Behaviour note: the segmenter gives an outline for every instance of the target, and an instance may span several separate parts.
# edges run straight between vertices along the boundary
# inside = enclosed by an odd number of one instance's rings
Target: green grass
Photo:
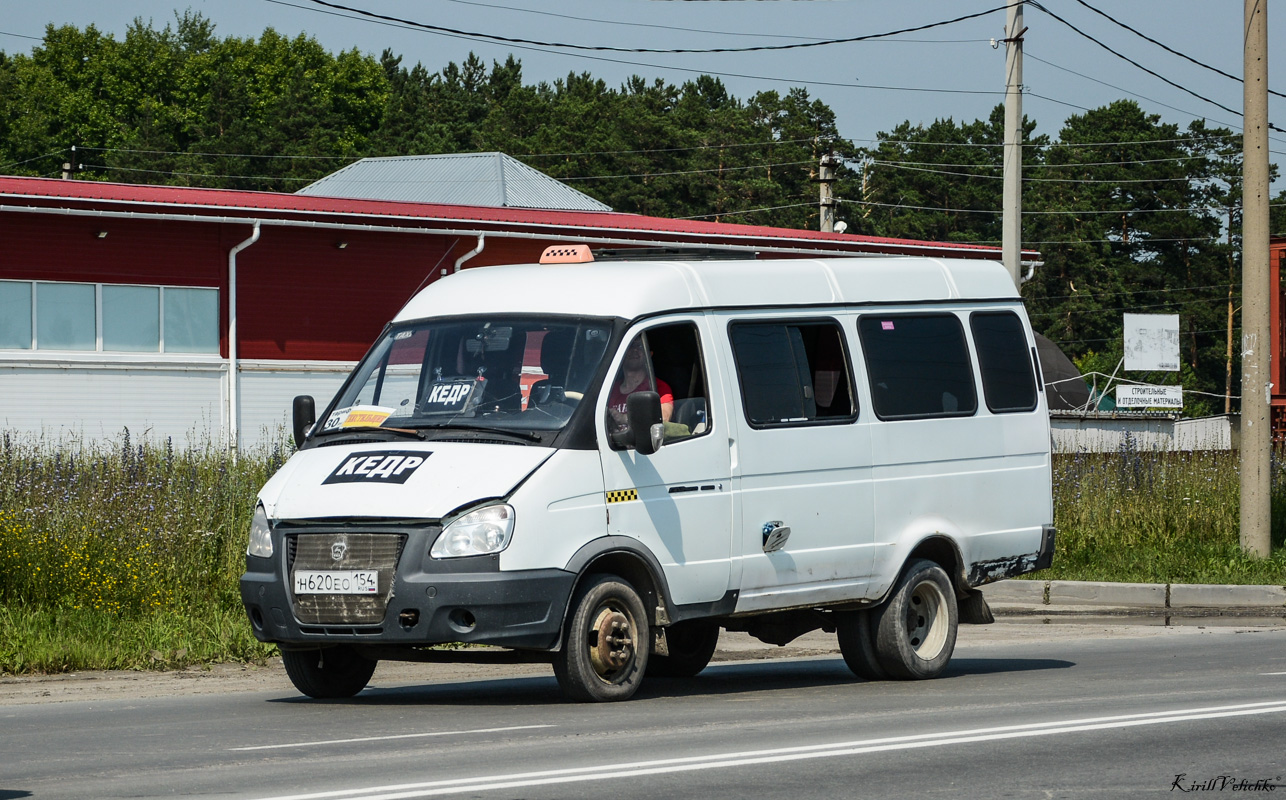
[[[235,460],[219,449],[176,450],[169,444],[137,444],[126,431],[117,443],[57,447],[41,441],[0,434],[0,673],[47,672],[92,669],[132,669],[226,660],[261,659],[274,651],[253,640],[241,606],[237,579],[244,568],[245,540],[258,489],[284,460],[285,447],[267,448]]]
[[[1286,530],[1286,478],[1281,460],[1275,454],[1272,467],[1272,557],[1263,560],[1244,555],[1239,544],[1239,496],[1238,454],[1230,452],[1139,452],[1128,443],[1116,453],[1057,456],[1054,461],[1054,504],[1058,538],[1053,568],[1030,577],[1049,579],[1160,583],[1265,584],[1286,585],[1286,552],[1282,540]]]
[[[60,446],[0,433],[0,674],[89,670],[174,668],[196,663],[261,660],[276,651],[254,640],[240,605],[238,581],[255,493],[283,461],[290,448],[284,443],[233,459],[217,448],[176,451],[167,444],[132,444],[127,432],[117,443]],[[1286,585],[1286,476],[1278,459],[1273,466],[1273,557],[1249,559],[1239,550],[1237,456],[1229,453],[1140,453],[1127,446],[1117,453],[1059,456],[1054,459],[1055,522],[1060,530],[1054,568],[1033,576],[1041,579]]]

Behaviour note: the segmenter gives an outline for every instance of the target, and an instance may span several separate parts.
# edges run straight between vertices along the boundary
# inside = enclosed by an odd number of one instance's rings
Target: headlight
[[[257,505],[251,524],[247,551],[247,555],[266,558],[273,555],[273,547],[271,533],[272,529],[262,505]]]
[[[514,509],[506,503],[484,507],[464,515],[447,526],[438,537],[429,552],[433,558],[447,558],[487,554],[499,552],[507,546],[514,527]]]

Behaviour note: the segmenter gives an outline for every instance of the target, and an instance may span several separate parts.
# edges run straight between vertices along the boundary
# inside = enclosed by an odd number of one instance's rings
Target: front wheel
[[[560,687],[571,699],[586,702],[616,701],[628,699],[636,692],[646,671],[650,646],[650,631],[643,604],[636,590],[627,581],[611,575],[589,576],[575,594],[570,616],[565,626],[561,651],[554,656],[553,668]]]
[[[650,655],[646,675],[661,677],[691,677],[697,675],[709,664],[717,645],[720,629],[716,623],[699,620],[675,623],[666,629],[667,656]]]
[[[957,636],[958,612],[954,590],[946,573],[938,564],[925,560],[917,560],[909,563],[888,601],[873,612],[871,621],[880,664],[892,678],[910,680],[936,677],[944,670],[952,655]]]
[[[318,699],[331,699],[352,697],[365,688],[373,674],[377,663],[358,654],[353,648],[345,646],[335,646],[326,648],[303,650],[282,650],[282,658],[287,674],[294,686],[303,694]]]

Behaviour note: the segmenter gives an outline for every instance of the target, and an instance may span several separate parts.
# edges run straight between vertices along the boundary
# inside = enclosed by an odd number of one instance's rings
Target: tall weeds
[[[171,443],[139,443],[126,430],[116,443],[61,446],[0,433],[0,673],[137,668],[263,658],[273,651],[252,638],[241,607],[238,584],[248,528],[257,490],[285,460],[289,445],[282,443],[233,459],[216,447],[177,450]],[[1237,455],[1229,452],[1142,452],[1129,438],[1116,453],[1055,456],[1053,475],[1058,547],[1053,568],[1034,577],[1107,581],[1286,584],[1286,458],[1273,461],[1273,558],[1260,560],[1244,557],[1239,546]]]
[[[1246,557],[1239,544],[1239,488],[1238,453],[1225,451],[1171,452],[1141,451],[1129,435],[1114,453],[1061,455],[1054,458],[1055,521],[1059,531],[1053,570],[1032,577],[1135,582],[1286,584],[1286,553],[1281,549],[1286,528],[1286,475],[1281,458],[1273,457],[1272,520],[1274,556],[1268,560]]]
[[[0,433],[0,605],[0,671],[144,666],[158,662],[183,663],[200,657],[259,657],[268,651],[253,640],[245,623],[209,627],[210,620],[235,620],[241,613],[238,584],[248,527],[257,490],[285,460],[281,444],[234,460],[216,448],[175,450],[172,443],[135,443],[127,429],[116,443],[58,446]],[[65,642],[65,648],[39,645],[52,631],[84,641]],[[202,632],[229,640],[225,642],[202,642]],[[138,642],[121,649],[131,630]],[[40,625],[51,629],[37,636]]]

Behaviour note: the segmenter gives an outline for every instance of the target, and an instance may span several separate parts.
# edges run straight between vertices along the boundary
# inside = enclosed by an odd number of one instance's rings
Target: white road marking
[[[379,786],[272,797],[263,800],[326,800],[332,798],[371,800],[404,800],[453,794],[594,781],[671,773],[750,766],[763,764],[1010,739],[1164,724],[1175,722],[1286,712],[1286,700],[1247,704],[1101,717],[831,743],[827,744],[674,758],[630,763],[617,763],[503,775],[481,776],[406,784]]]
[[[1261,676],[1279,676],[1286,675],[1286,672],[1271,672],[1267,673],[1260,673]]]
[[[556,727],[552,725],[526,725],[483,729],[448,731],[403,734],[345,739],[276,744],[256,746],[229,748],[230,751],[256,751],[278,749],[296,748],[393,740],[484,733],[502,732],[548,728]]]

